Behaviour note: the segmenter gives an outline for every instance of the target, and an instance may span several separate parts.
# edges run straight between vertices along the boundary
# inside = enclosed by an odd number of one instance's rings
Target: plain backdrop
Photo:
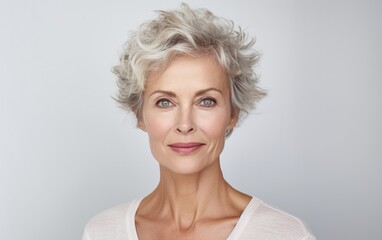
[[[261,86],[270,93],[260,104],[258,109],[247,118],[228,140],[222,158],[223,171],[227,180],[238,189],[255,196],[304,220],[318,239],[334,240],[381,239],[382,193],[382,128],[382,69],[381,62],[382,50],[382,5],[380,1],[308,1],[300,0],[210,1],[194,0],[188,2],[191,7],[206,7],[216,14],[235,21],[257,39],[256,48],[263,55],[258,70],[261,75]],[[151,156],[146,135],[135,127],[134,118],[117,107],[112,97],[116,92],[115,78],[109,69],[118,62],[120,50],[129,32],[143,22],[155,16],[154,10],[178,8],[181,1],[80,0],[52,1],[45,0],[27,1],[0,0],[0,239],[9,240],[35,239],[42,240],[80,240],[85,223],[98,212],[118,204],[142,197],[156,186],[158,179],[158,166]]]

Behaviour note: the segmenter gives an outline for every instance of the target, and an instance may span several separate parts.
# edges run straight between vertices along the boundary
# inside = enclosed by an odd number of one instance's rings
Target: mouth
[[[186,143],[179,143],[169,144],[168,146],[174,151],[181,154],[187,154],[195,152],[201,148],[201,147],[205,145],[204,143],[190,142]]]

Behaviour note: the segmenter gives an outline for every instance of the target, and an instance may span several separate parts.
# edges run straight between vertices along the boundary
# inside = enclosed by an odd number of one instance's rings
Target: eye
[[[172,106],[173,104],[170,100],[166,99],[159,99],[156,103],[157,106],[161,108],[167,108]]]
[[[200,105],[204,107],[211,107],[215,105],[216,103],[216,101],[214,99],[210,98],[204,98],[206,99],[202,99],[200,102]]]

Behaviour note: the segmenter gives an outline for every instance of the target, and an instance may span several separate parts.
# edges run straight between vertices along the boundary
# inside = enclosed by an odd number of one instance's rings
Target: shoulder
[[[129,218],[138,202],[137,201],[133,201],[128,203],[122,204],[106,210],[98,214],[89,220],[86,225],[83,235],[83,240],[98,239],[120,239],[121,235],[126,235],[128,232],[128,224]]]
[[[315,238],[311,233],[306,225],[298,218],[286,212],[271,206],[257,199],[256,208],[252,212],[247,226],[247,230],[250,234],[254,234],[260,238],[258,239],[278,239],[282,240],[286,239],[303,240],[314,240]]]

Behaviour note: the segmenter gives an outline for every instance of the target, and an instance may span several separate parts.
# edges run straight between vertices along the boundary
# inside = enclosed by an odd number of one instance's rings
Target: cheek
[[[147,114],[144,118],[144,122],[145,124],[146,130],[150,138],[150,140],[159,140],[164,139],[169,130],[171,130],[172,124],[172,119],[168,117],[164,116],[162,116],[158,117],[158,114]]]
[[[219,111],[212,114],[211,113],[205,114],[201,114],[198,119],[198,125],[200,129],[207,133],[210,137],[215,138],[219,138],[224,137],[225,139],[225,132],[227,128],[228,118],[228,117],[225,111]]]

